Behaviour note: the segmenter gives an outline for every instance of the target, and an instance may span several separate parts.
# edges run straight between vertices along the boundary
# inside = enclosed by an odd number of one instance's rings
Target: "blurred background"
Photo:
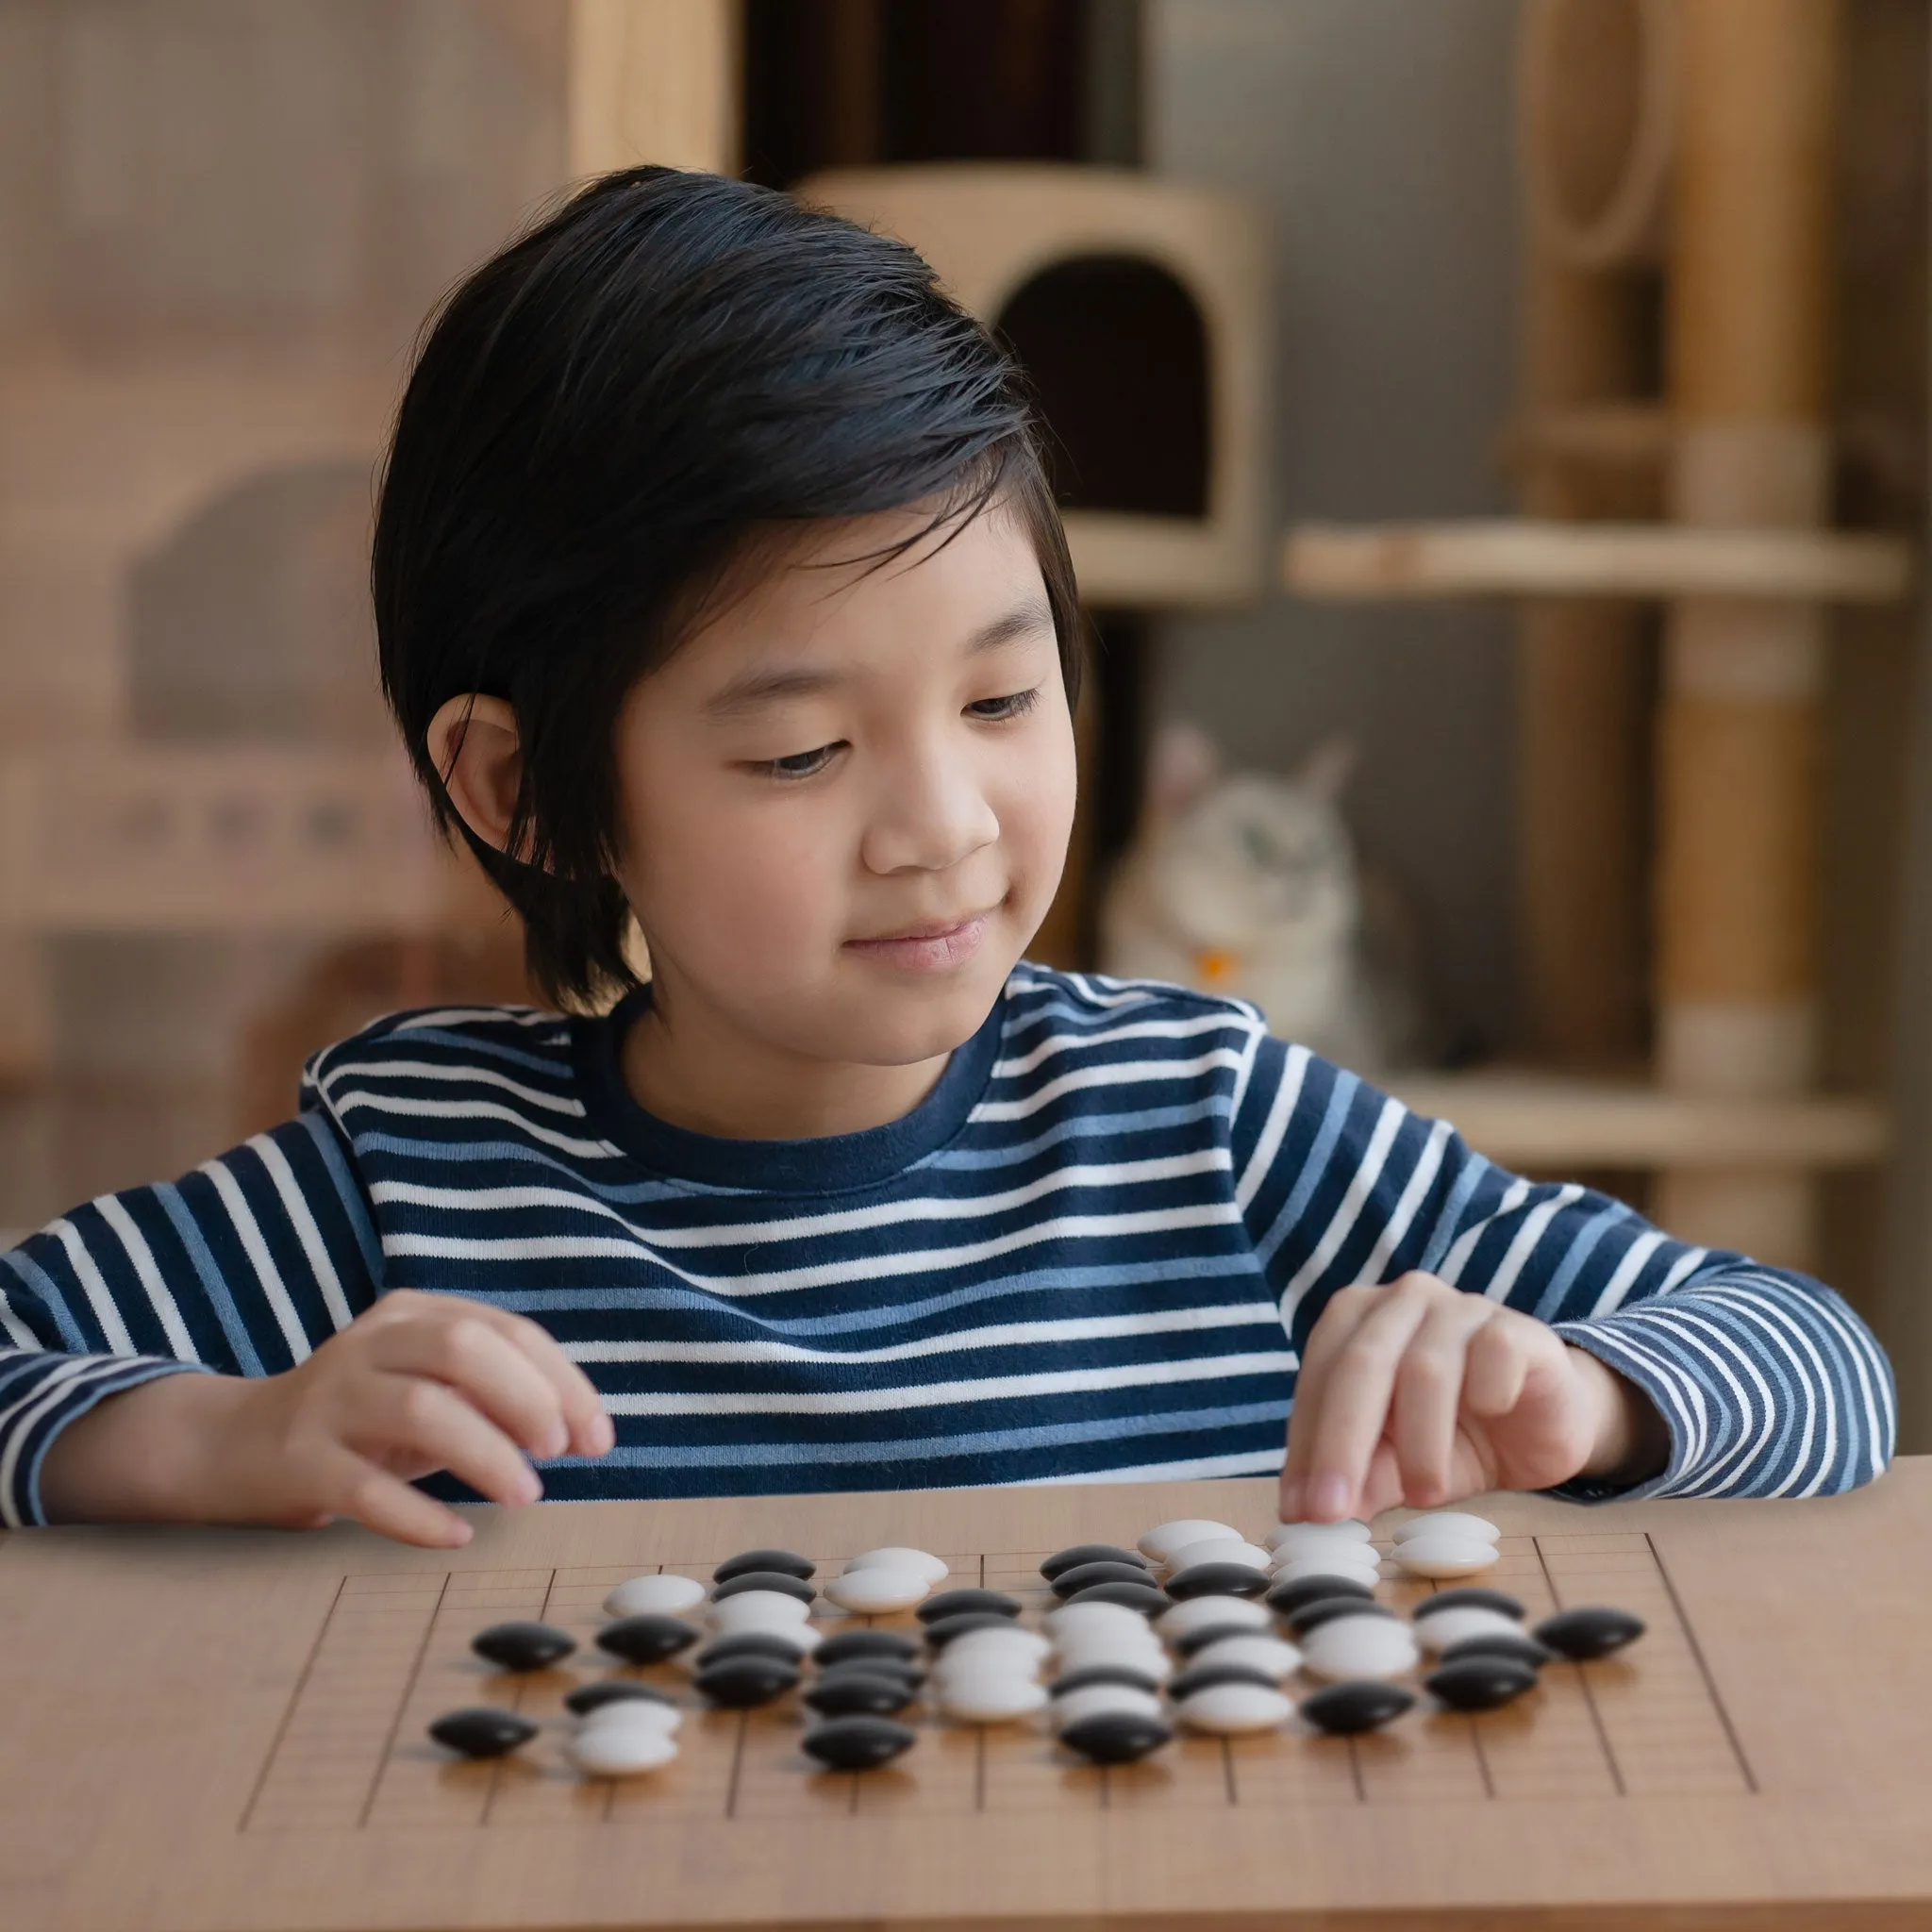
[[[1928,0],[0,0],[0,1231],[31,1228],[90,1194],[179,1172],[291,1111],[304,1056],[397,1005],[525,998],[518,936],[475,874],[433,841],[375,692],[366,565],[374,475],[417,331],[445,288],[585,175],[644,158],[739,173],[906,236],[1021,358],[1040,401],[1094,633],[1076,848],[1041,956],[1234,991],[1524,1171],[1593,1180],[1688,1237],[1812,1269],[1850,1293],[1895,1354],[1913,1447],[1932,1437],[1932,758],[1919,554],[1925,519]]]

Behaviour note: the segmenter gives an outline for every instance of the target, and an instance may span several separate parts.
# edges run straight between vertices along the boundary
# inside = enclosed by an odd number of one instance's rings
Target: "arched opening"
[[[1026,371],[1049,431],[1049,458],[1055,488],[1064,508],[1074,510],[1124,512],[1200,520],[1208,515],[1210,390],[1206,329],[1201,311],[1185,287],[1168,271],[1141,258],[1098,254],[1063,260],[1033,276],[1015,292],[997,318],[996,328]]]

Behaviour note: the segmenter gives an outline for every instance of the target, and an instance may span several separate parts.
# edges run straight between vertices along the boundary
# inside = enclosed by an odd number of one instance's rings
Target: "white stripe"
[[[640,1341],[605,1341],[563,1343],[563,1354],[580,1363],[650,1362],[670,1363],[817,1363],[854,1365],[925,1359],[951,1353],[1176,1333],[1274,1324],[1272,1303],[1151,1311],[1134,1315],[1041,1321],[949,1331],[903,1343],[846,1351],[804,1346],[774,1340],[735,1342]]]
[[[436,1009],[415,1013],[396,1021],[392,1032],[472,1023],[508,1024],[529,1028],[549,1027],[556,1029],[559,1044],[567,1032],[567,1024],[558,1014],[533,1008],[509,1007],[472,1007]]]
[[[1016,1100],[992,1102],[983,1101],[975,1106],[970,1118],[975,1124],[1025,1118],[1049,1106],[1068,1092],[1091,1089],[1165,1080],[1180,1081],[1219,1068],[1238,1068],[1239,1055],[1233,1049],[1220,1048],[1187,1061],[1140,1061],[1088,1068],[1063,1074]]]
[[[25,1518],[11,1506],[20,1454],[36,1424],[75,1394],[75,1385],[122,1374],[127,1366],[126,1358],[77,1356],[64,1357],[61,1364],[34,1385],[24,1397],[0,1413],[0,1523],[10,1528],[25,1527]]]
[[[8,1335],[25,1350],[31,1353],[43,1352],[43,1345],[39,1338],[12,1310],[8,1291],[0,1287],[0,1326],[4,1326]]]
[[[1289,1049],[1279,1083],[1260,1136],[1237,1188],[1236,1200],[1243,1211],[1251,1204],[1273,1165],[1302,1091],[1312,1057],[1307,1048],[1297,1045]]]
[[[58,1239],[65,1250],[112,1354],[124,1357],[135,1355],[135,1347],[108,1288],[84,1241],[71,1222],[63,1217],[54,1222],[46,1231]]]
[[[334,1327],[339,1331],[349,1326],[354,1318],[314,1217],[281,1147],[267,1135],[256,1135],[246,1143],[267,1169],[321,1292]]]
[[[510,1108],[481,1101],[471,1103],[408,1099],[358,1090],[331,1096],[338,1118],[358,1108],[406,1118],[467,1119],[494,1120],[510,1124],[528,1136],[560,1151],[589,1158],[622,1158],[620,1150],[607,1142],[572,1138],[543,1126]]]
[[[1131,1040],[1173,1040],[1194,1037],[1202,1033],[1230,1030],[1232,1016],[1225,1013],[1210,1013],[1181,1021],[1145,1021],[1092,1032],[1066,1033],[1049,1036],[1017,1058],[996,1061],[991,1073],[993,1078],[1014,1078],[1035,1072],[1045,1060],[1072,1049],[1101,1046]]]
[[[159,1322],[175,1359],[196,1362],[201,1360],[174,1298],[163,1280],[150,1246],[118,1197],[104,1194],[92,1203],[120,1241]]]
[[[851,1257],[819,1265],[739,1276],[700,1276],[654,1253],[642,1238],[631,1241],[591,1237],[541,1237],[505,1241],[385,1233],[382,1246],[386,1255],[454,1260],[517,1261],[625,1259],[651,1261],[696,1290],[732,1300],[821,1286],[955,1269],[1053,1241],[1124,1239],[1133,1235],[1235,1224],[1239,1217],[1231,1203],[1215,1203],[1197,1208],[1140,1211],[1108,1216],[1067,1216],[980,1241],[945,1249]]]
[[[582,1119],[586,1110],[581,1100],[538,1091],[495,1070],[472,1064],[448,1064],[417,1061],[389,1060],[381,1061],[350,1061],[330,1065],[323,1082],[325,1091],[330,1091],[337,1081],[351,1074],[386,1078],[402,1078],[477,1084],[508,1091],[547,1111]]]
[[[1408,1232],[1423,1201],[1441,1168],[1443,1153],[1455,1130],[1446,1121],[1430,1123],[1424,1145],[1411,1176],[1374,1245],[1357,1272],[1358,1280],[1377,1283],[1383,1278],[1391,1255]]]
[[[1407,1111],[1397,1101],[1385,1099],[1361,1163],[1351,1177],[1343,1197],[1313,1252],[1290,1282],[1279,1300],[1284,1327],[1291,1326],[1300,1301],[1324,1272],[1359,1220],[1362,1209],[1378,1182]]]
[[[1679,1495],[1719,1495],[1733,1488],[1738,1478],[1723,1483],[1718,1480],[1726,1467],[1736,1463],[1741,1475],[1770,1438],[1775,1424],[1777,1406],[1760,1374],[1746,1357],[1735,1353],[1735,1344],[1720,1324],[1694,1317],[1695,1301],[1679,1296],[1667,1307],[1645,1305],[1624,1313],[1624,1321],[1641,1321],[1679,1339],[1685,1347],[1704,1358],[1728,1387],[1735,1400],[1737,1438],[1732,1446],[1674,1489]],[[1752,1420],[1751,1397],[1732,1369],[1740,1366],[1757,1386],[1763,1404],[1763,1421],[1754,1440],[1747,1435]],[[1714,1348],[1707,1338],[1714,1335],[1726,1344],[1724,1352]]]
[[[218,1159],[202,1164],[197,1171],[210,1177],[279,1325],[293,1361],[299,1363],[312,1351],[264,1239],[236,1178]]]
[[[1883,1443],[1895,1436],[1896,1419],[1890,1395],[1877,1363],[1880,1358],[1875,1341],[1865,1331],[1843,1322],[1832,1301],[1821,1298],[1814,1301],[1807,1297],[1806,1305],[1814,1310],[1820,1321],[1841,1338],[1857,1381],[1864,1407],[1867,1440],[1872,1445],[1874,1475],[1882,1465],[1878,1460]],[[1785,1293],[1797,1292],[1790,1283],[1773,1283]],[[1886,1419],[1882,1424],[1878,1407],[1882,1402]],[[1875,1381],[1868,1378],[1868,1366],[1874,1372]]]
[[[614,1415],[812,1414],[861,1414],[1138,1387],[1166,1386],[1227,1377],[1291,1373],[1295,1357],[1278,1350],[1161,1363],[1111,1365],[1101,1368],[850,1391],[750,1391],[736,1393],[700,1393],[667,1391],[605,1395],[605,1407]]]
[[[1692,1470],[1707,1451],[1709,1434],[1707,1403],[1702,1387],[1679,1358],[1644,1344],[1653,1338],[1620,1320],[1604,1325],[1598,1332],[1613,1358],[1619,1352],[1644,1365],[1666,1391],[1665,1400],[1674,1405],[1666,1420],[1671,1428],[1674,1457],[1679,1438],[1684,1440],[1680,1460],[1685,1471]],[[1578,1323],[1558,1324],[1558,1332],[1570,1340],[1569,1330],[1579,1328],[1591,1333],[1591,1324]],[[1659,1494],[1676,1494],[1674,1483],[1658,1490]],[[1616,1367],[1615,1359],[1607,1359],[1607,1366]]]
[[[1528,1260],[1541,1242],[1549,1226],[1563,1210],[1582,1198],[1585,1190],[1574,1184],[1565,1184],[1525,1215],[1499,1267],[1481,1291],[1486,1298],[1504,1304]]]
[[[1176,1481],[1278,1474],[1285,1453],[1285,1442],[1283,1451],[1256,1451],[1100,1471],[1023,1479],[1006,1487],[1055,1487]]]
[[[1621,1307],[1633,1285],[1651,1257],[1667,1239],[1653,1229],[1634,1240],[1590,1310],[1590,1319],[1602,1317]]]
[[[737,1224],[728,1223],[683,1228],[651,1227],[645,1237],[653,1248],[685,1249],[804,1241],[912,1222],[944,1222],[986,1218],[1007,1212],[1067,1189],[1135,1186],[1224,1171],[1230,1165],[1225,1148],[1213,1147],[1187,1155],[1109,1164],[1077,1165],[1058,1169],[1002,1193],[972,1197],[925,1197],[830,1213]],[[452,1212],[554,1208],[593,1215],[636,1231],[637,1224],[610,1204],[568,1190],[532,1186],[468,1190],[385,1180],[370,1188],[372,1202],[423,1207]]]
[[[1437,1277],[1451,1286],[1458,1286],[1461,1274],[1483,1237],[1494,1224],[1516,1211],[1534,1191],[1533,1183],[1518,1178],[1511,1181],[1491,1214],[1472,1225],[1453,1243],[1437,1271]]]
[[[1817,1495],[1834,1457],[1836,1445],[1836,1416],[1828,1371],[1811,1340],[1774,1297],[1736,1288],[1721,1288],[1700,1293],[1699,1301],[1740,1302],[1751,1322],[1764,1324],[1767,1344],[1774,1336],[1793,1356],[1794,1379],[1801,1392],[1811,1392],[1813,1398],[1805,1402],[1801,1437],[1785,1475],[1767,1495],[1779,1497],[1794,1490],[1809,1461],[1821,1410],[1824,1418],[1824,1441],[1814,1475],[1797,1493],[1806,1497]],[[1797,1360],[1793,1343],[1804,1352],[1815,1373],[1815,1390],[1807,1391],[1803,1364]]]

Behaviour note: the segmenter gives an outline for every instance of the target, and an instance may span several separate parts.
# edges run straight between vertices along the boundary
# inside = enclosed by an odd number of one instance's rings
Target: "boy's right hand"
[[[396,1290],[289,1371],[267,1378],[172,1374],[108,1399],[65,1429],[50,1447],[40,1479],[43,1509],[51,1521],[155,1521],[315,1526],[343,1516],[400,1541],[434,1547],[459,1547],[473,1533],[462,1516],[409,1486],[413,1478],[444,1469],[490,1501],[511,1506],[538,1500],[542,1487],[527,1457],[605,1454],[615,1433],[591,1383],[540,1324],[479,1302]]]

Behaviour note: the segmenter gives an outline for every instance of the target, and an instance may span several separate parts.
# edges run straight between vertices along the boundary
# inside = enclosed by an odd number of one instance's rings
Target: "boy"
[[[386,691],[441,821],[463,836],[525,920],[533,973],[560,1005],[633,986],[622,941],[635,914],[654,973],[601,1020],[498,1008],[397,1015],[314,1059],[297,1119],[182,1180],[89,1204],[0,1261],[0,1510],[8,1522],[129,1519],[316,1524],[340,1515],[422,1544],[460,1544],[470,1531],[435,1495],[498,1500],[1281,1472],[1284,1516],[1334,1518],[1504,1486],[1667,1494],[1816,1494],[1869,1479],[1890,1454],[1893,1397],[1883,1355],[1840,1301],[1815,1284],[1674,1242],[1600,1196],[1517,1180],[1225,1002],[1019,964],[1055,890],[1072,822],[1079,619],[1067,553],[1014,373],[906,248],[741,183],[646,168],[599,181],[459,288],[428,336],[401,409],[378,514],[373,574]]]

